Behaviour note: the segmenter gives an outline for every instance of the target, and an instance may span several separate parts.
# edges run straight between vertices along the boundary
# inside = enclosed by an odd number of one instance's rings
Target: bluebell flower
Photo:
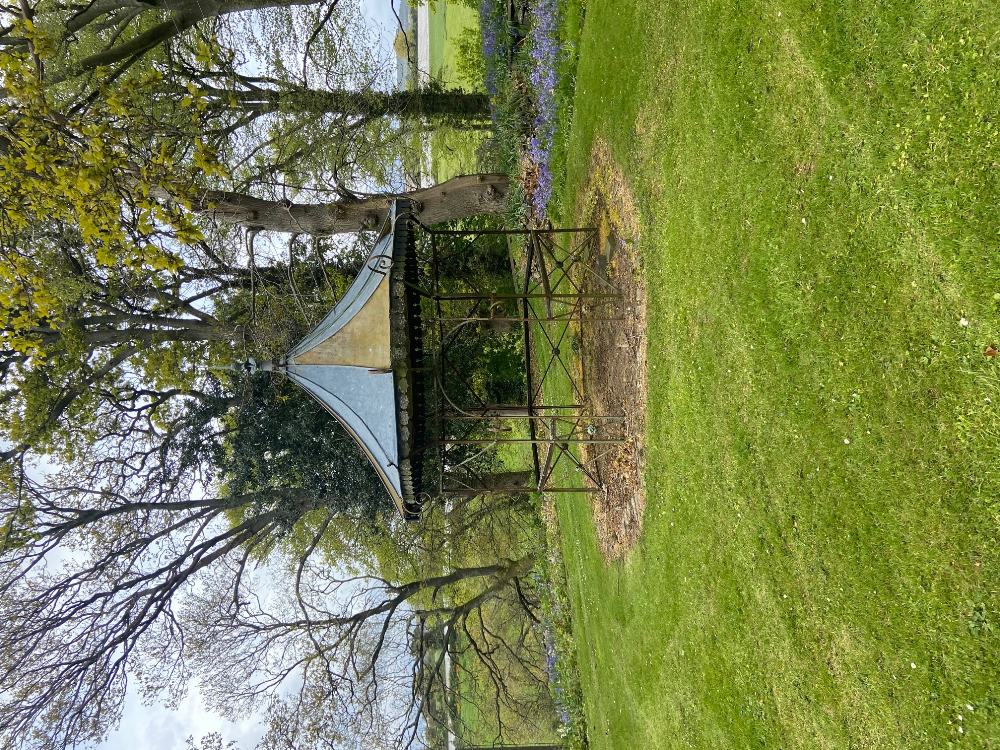
[[[533,64],[529,77],[535,99],[536,115],[533,120],[534,135],[529,139],[527,154],[537,167],[537,184],[531,202],[535,218],[540,220],[545,217],[552,190],[552,176],[549,162],[556,128],[556,67],[560,49],[557,34],[557,13],[556,0],[536,0],[531,12],[532,28],[530,35],[530,58]]]

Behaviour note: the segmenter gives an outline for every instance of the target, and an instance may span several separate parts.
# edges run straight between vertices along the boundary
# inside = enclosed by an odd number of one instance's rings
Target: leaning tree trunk
[[[477,174],[456,177],[437,185],[404,193],[379,195],[365,198],[318,204],[304,204],[265,200],[244,194],[226,191],[207,191],[191,204],[193,211],[221,223],[240,225],[252,230],[321,236],[378,229],[386,219],[392,198],[408,198],[416,203],[416,216],[423,224],[430,225],[485,214],[497,214],[504,210],[509,178],[501,174]],[[170,197],[160,193],[159,198]]]

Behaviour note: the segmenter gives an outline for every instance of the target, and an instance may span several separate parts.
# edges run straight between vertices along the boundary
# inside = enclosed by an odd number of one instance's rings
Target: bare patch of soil
[[[622,321],[591,320],[583,337],[583,367],[584,385],[592,414],[624,415],[623,444],[608,451],[592,455],[604,485],[600,492],[594,494],[594,517],[600,549],[607,561],[623,559],[632,548],[641,534],[645,504],[644,466],[645,462],[645,413],[647,394],[646,294],[638,249],[638,218],[633,198],[625,180],[604,144],[598,140],[593,153],[589,188],[584,195],[578,214],[585,225],[600,227],[600,270],[623,291]]]

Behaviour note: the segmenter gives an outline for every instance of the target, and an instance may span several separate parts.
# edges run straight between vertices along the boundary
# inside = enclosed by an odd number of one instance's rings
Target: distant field
[[[448,86],[459,86],[459,81],[455,43],[466,29],[478,27],[479,15],[477,11],[461,3],[438,0],[432,4],[430,11],[430,41],[431,71],[433,76],[442,81]]]
[[[990,354],[1000,341],[1000,16],[993,1],[793,0],[763,3],[591,0],[567,5],[567,37],[580,55],[554,171],[566,175],[556,220],[571,225],[596,137],[607,141],[638,199],[649,306],[648,500],[643,537],[624,564],[605,564],[597,549],[587,498],[561,495],[558,505],[593,750],[651,748],[900,748],[1000,748],[1000,359]]]
[[[430,12],[430,50],[432,75],[450,89],[464,87],[459,79],[456,52],[456,42],[466,29],[478,27],[479,21],[478,12],[463,4],[438,0],[432,6]],[[448,127],[439,127],[431,135],[432,170],[435,181],[440,182],[457,175],[476,172],[476,151],[485,136],[480,132],[463,131]]]

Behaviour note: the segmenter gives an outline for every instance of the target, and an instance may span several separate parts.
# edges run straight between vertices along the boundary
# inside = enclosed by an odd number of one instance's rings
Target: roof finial
[[[261,371],[266,372],[274,372],[279,371],[285,368],[286,364],[281,360],[270,359],[266,360],[258,360],[252,357],[248,357],[245,366],[246,371],[251,374]]]
[[[253,357],[248,357],[241,363],[231,363],[211,366],[207,368],[211,371],[228,371],[236,373],[243,373],[251,375],[259,371],[270,372],[280,371],[286,367],[286,363],[281,360],[258,360]]]

